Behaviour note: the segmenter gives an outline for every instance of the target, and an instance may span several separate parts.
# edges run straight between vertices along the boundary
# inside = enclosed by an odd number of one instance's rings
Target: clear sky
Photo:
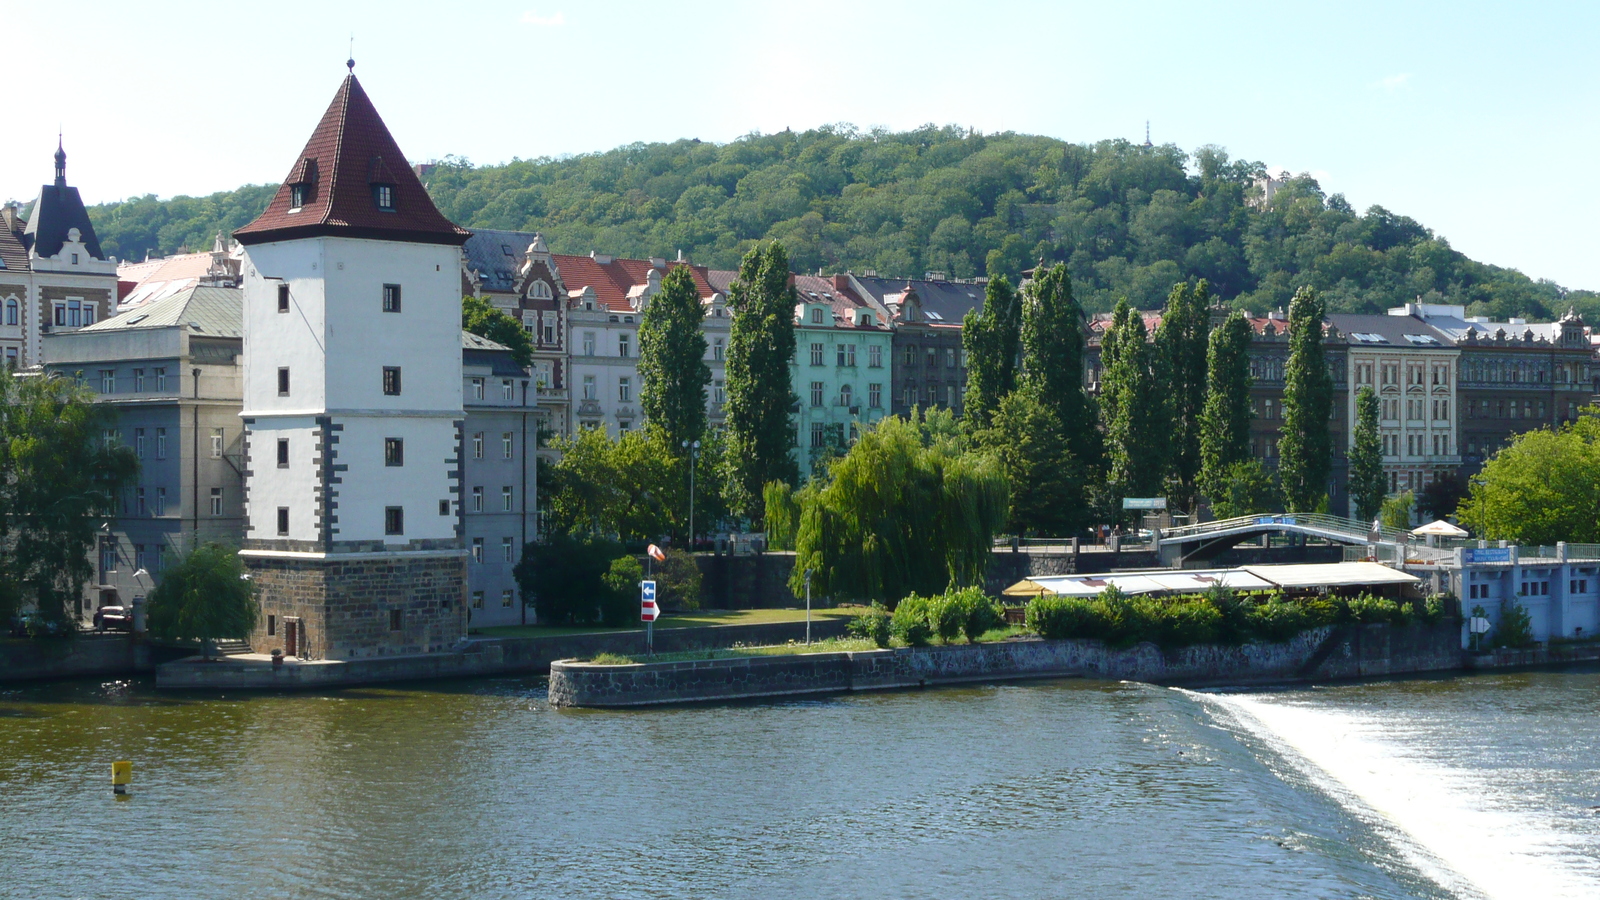
[[[1600,288],[1594,221],[1600,184],[1590,171],[1597,130],[1595,40],[1600,33],[1600,5],[1572,3],[1392,2],[981,2],[834,0],[787,3],[478,0],[471,4],[391,2],[83,2],[68,5],[0,0],[0,44],[9,78],[0,155],[0,196],[28,200],[50,176],[56,129],[65,130],[70,179],[91,203],[142,194],[196,194],[282,179],[343,77],[349,35],[355,33],[356,72],[407,154],[417,161],[455,153],[478,163],[603,150],[625,143],[691,137],[722,142],[747,134],[841,122],[902,129],[928,122],[1052,135],[1069,140],[1143,139],[1146,119],[1156,143],[1223,145],[1233,155],[1316,175],[1328,193],[1341,192],[1359,209],[1377,203],[1423,222],[1470,256],[1574,287]]]

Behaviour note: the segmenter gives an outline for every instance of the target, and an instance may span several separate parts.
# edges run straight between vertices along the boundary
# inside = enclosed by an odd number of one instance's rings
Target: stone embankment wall
[[[0,638],[0,682],[110,675],[120,676],[152,671],[158,663],[192,651],[159,647],[124,633],[80,634],[69,638],[25,639]]]
[[[560,707],[618,707],[901,688],[1022,678],[1083,677],[1196,685],[1266,683],[1298,680],[1353,678],[1460,669],[1459,629],[1454,625],[1397,627],[1373,625],[1327,627],[1310,630],[1285,643],[1236,646],[1200,645],[1166,653],[1150,643],[1117,650],[1094,640],[1019,640],[988,644],[612,666],[563,661],[551,665],[549,702]]]
[[[472,640],[456,652],[364,658],[338,661],[288,661],[276,668],[262,658],[234,657],[211,661],[190,658],[158,667],[157,688],[216,690],[227,689],[296,690],[388,682],[483,676],[547,674],[554,660],[578,656],[588,657],[604,652],[636,655],[645,652],[643,630],[516,638],[482,638]],[[727,648],[737,645],[765,645],[804,640],[804,622],[658,629],[653,638],[657,653]],[[846,620],[834,617],[812,621],[812,636],[815,641],[844,635]]]

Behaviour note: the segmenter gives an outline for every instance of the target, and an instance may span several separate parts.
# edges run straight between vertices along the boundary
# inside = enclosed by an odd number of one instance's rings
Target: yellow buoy
[[[112,765],[112,782],[114,793],[120,795],[125,794],[132,780],[132,761],[114,761]]]

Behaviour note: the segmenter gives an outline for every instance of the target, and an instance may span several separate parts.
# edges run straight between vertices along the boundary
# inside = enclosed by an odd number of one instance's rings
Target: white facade
[[[1352,393],[1371,385],[1379,399],[1379,426],[1388,491],[1419,490],[1442,473],[1453,473],[1461,464],[1460,448],[1456,446],[1456,418],[1460,412],[1456,394],[1458,351],[1435,344],[1435,349],[1389,346],[1380,347],[1350,346],[1348,361]],[[1353,435],[1360,408],[1353,400],[1347,406],[1347,435]]]
[[[418,542],[451,541],[457,538],[458,424],[463,418],[458,247],[338,237],[317,237],[248,245],[244,262],[244,416],[249,430],[248,534],[252,540],[287,540],[292,545],[419,547]],[[400,440],[400,464],[389,464],[388,439]],[[385,293],[399,288],[398,311],[386,311]],[[277,444],[288,440],[287,461],[280,464]],[[287,533],[280,531],[280,510],[287,510]],[[396,532],[392,509],[401,509]]]

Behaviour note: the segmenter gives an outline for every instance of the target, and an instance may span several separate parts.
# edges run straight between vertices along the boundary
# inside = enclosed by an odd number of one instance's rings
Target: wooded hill
[[[758,240],[780,239],[798,271],[874,270],[888,276],[1016,274],[1040,260],[1068,262],[1080,300],[1091,311],[1109,310],[1120,295],[1139,308],[1158,308],[1176,281],[1206,277],[1216,294],[1253,311],[1285,307],[1296,288],[1307,283],[1322,290],[1332,312],[1376,312],[1412,299],[1468,305],[1475,314],[1548,318],[1574,302],[1591,321],[1600,321],[1600,297],[1467,258],[1420,223],[1376,205],[1359,214],[1338,194],[1327,196],[1310,176],[1292,179],[1263,210],[1255,183],[1263,164],[1231,160],[1221,148],[1207,145],[1189,154],[1172,145],[1145,147],[1117,139],[1084,146],[1047,137],[928,126],[901,134],[832,126],[801,132],[749,136],[721,145],[693,140],[624,146],[607,152],[477,167],[458,157],[444,160],[425,179],[442,212],[465,227],[542,231],[553,250],[640,257],[684,255],[698,262],[729,269]],[[210,247],[215,232],[230,233],[264,208],[273,186],[250,186],[201,198],[136,198],[89,209],[106,251],[130,259]]]

